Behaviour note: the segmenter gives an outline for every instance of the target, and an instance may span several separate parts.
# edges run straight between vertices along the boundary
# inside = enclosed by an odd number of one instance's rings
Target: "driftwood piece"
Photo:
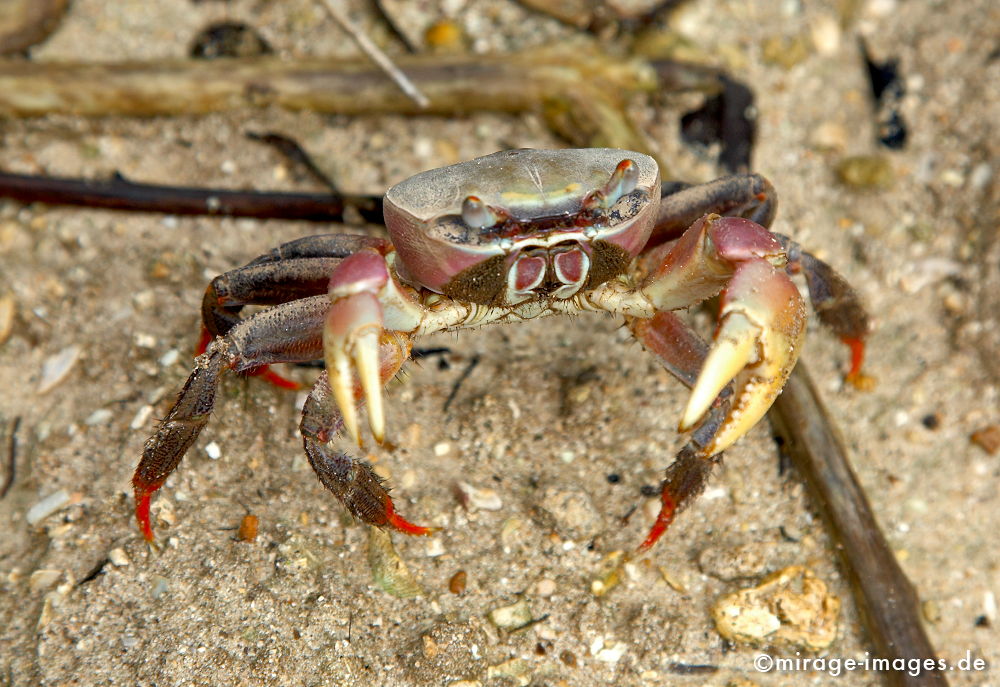
[[[472,111],[541,112],[558,133],[577,145],[649,149],[644,136],[623,113],[624,102],[631,94],[655,91],[661,87],[655,68],[645,60],[610,57],[584,45],[573,49],[546,49],[499,56],[401,56],[397,64],[429,99],[429,107],[421,108],[409,98],[379,69],[366,61],[327,60],[285,61],[271,57],[201,61],[188,60],[105,64],[0,62],[0,117],[34,117],[57,113],[87,116],[125,115],[132,116],[199,114],[238,108],[276,106],[297,110],[353,115],[387,113],[452,115]]]
[[[833,539],[862,617],[876,650],[875,658],[921,661],[921,670],[917,676],[905,670],[891,670],[884,673],[886,684],[896,687],[942,687],[948,685],[944,675],[940,670],[923,670],[923,661],[935,658],[936,654],[922,626],[917,593],[901,568],[878,526],[867,499],[851,467],[843,441],[833,424],[801,360],[769,413],[774,430],[784,441],[784,447],[805,480]]]

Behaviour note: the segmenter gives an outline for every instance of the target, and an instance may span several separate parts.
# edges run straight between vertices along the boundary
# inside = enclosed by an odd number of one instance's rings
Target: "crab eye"
[[[630,159],[625,159],[620,162],[604,186],[594,190],[586,198],[583,204],[585,209],[598,209],[609,210],[622,197],[632,192],[638,186],[639,172],[638,165]]]
[[[480,230],[490,228],[496,225],[501,221],[501,217],[489,206],[482,201],[479,197],[471,195],[465,198],[462,205],[461,216],[464,223],[470,228]]]

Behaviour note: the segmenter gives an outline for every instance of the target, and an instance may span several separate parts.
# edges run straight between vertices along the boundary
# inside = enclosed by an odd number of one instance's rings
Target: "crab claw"
[[[736,386],[730,412],[704,451],[709,455],[724,451],[763,417],[784,385],[799,355],[805,331],[806,315],[804,303],[797,289],[790,279],[766,260],[758,258],[740,263],[722,297],[719,325],[711,348],[696,382],[680,425],[681,432],[690,429],[703,417],[724,387],[734,380]]]
[[[380,374],[379,347],[383,329],[383,309],[376,292],[388,279],[384,259],[375,253],[364,252],[351,255],[334,272],[329,290],[332,303],[327,313],[323,337],[325,360],[332,392],[343,417],[346,433],[360,446],[361,440],[355,396],[355,371],[359,380],[362,394],[368,409],[368,422],[374,438],[379,443],[384,442],[385,426]]]

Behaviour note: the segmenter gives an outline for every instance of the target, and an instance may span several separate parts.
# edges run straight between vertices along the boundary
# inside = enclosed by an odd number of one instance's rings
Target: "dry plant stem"
[[[808,485],[833,537],[857,604],[875,647],[877,657],[889,659],[931,659],[937,657],[921,625],[918,594],[903,572],[880,530],[864,493],[852,469],[842,440],[832,423],[801,360],[769,413],[774,431],[785,440],[785,446]],[[886,683],[895,687],[935,687],[948,685],[941,671],[922,671],[917,677],[898,670],[885,672]]]
[[[58,113],[88,116],[126,115],[139,116],[208,113],[238,108],[276,105],[290,109],[353,115],[386,113],[450,115],[478,111],[520,112],[540,111],[557,132],[575,145],[647,150],[650,143],[623,113],[624,100],[632,94],[659,90],[656,68],[643,60],[612,57],[584,45],[566,49],[547,49],[497,56],[404,56],[397,61],[431,102],[423,109],[402,93],[390,78],[367,61],[319,60],[289,62],[270,57],[265,58],[104,64],[0,62],[0,117],[35,117]]]
[[[421,108],[429,107],[429,101],[410,80],[374,42],[358,27],[352,22],[343,9],[335,0],[321,0],[331,17],[348,33],[363,52],[391,78],[395,81],[399,88]]]

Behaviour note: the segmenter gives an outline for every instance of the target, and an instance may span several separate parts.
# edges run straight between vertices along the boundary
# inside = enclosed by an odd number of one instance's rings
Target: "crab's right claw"
[[[719,325],[711,348],[694,387],[680,426],[681,432],[690,429],[701,419],[725,386],[735,379],[735,391],[729,413],[705,450],[707,456],[721,452],[750,430],[765,414],[784,385],[799,356],[805,332],[806,316],[805,306],[796,287],[784,273],[764,259],[751,259],[739,265],[722,297]]]
[[[355,371],[368,411],[369,425],[376,442],[383,443],[385,426],[380,373],[379,348],[383,330],[383,311],[377,293],[389,279],[384,259],[376,253],[366,251],[353,254],[338,266],[331,278],[329,293],[332,302],[326,318],[323,336],[325,360],[332,392],[342,415],[347,435],[360,446],[361,442],[355,387]]]

